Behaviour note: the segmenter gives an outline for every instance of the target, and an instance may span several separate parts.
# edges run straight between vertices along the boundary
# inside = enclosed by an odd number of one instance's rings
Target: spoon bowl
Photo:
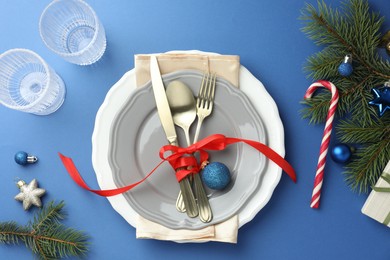
[[[191,143],[189,135],[189,130],[196,117],[196,102],[193,94],[191,90],[181,81],[176,80],[169,83],[166,89],[166,93],[169,104],[172,114],[173,120],[176,125],[180,127],[184,130],[187,143],[189,146]]]

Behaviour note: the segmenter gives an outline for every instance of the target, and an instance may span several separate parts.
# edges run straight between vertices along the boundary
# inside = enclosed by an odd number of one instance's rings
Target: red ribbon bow
[[[119,188],[107,190],[91,190],[82,178],[74,164],[72,159],[59,153],[61,160],[72,179],[81,187],[98,195],[107,197],[117,195],[125,192],[140,184],[148,178],[160,165],[167,160],[176,172],[176,177],[179,182],[189,174],[196,174],[200,171],[200,167],[197,161],[193,155],[196,151],[200,153],[200,162],[204,162],[209,158],[207,150],[211,150],[218,151],[223,150],[228,146],[239,142],[243,142],[251,146],[263,154],[272,161],[282,168],[291,179],[296,183],[296,175],[292,166],[277,153],[269,147],[262,143],[251,140],[227,137],[221,134],[213,134],[199,141],[188,147],[184,148],[172,145],[163,146],[160,150],[159,154],[162,161],[149,173],[142,180],[127,186]],[[165,157],[165,153],[171,152],[170,156]]]

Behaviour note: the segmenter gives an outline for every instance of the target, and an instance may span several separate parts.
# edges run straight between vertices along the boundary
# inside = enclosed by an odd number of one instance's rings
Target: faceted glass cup
[[[80,65],[89,65],[94,63],[102,57],[106,48],[106,38],[104,29],[94,10],[86,3],[80,0],[55,0],[47,6],[41,15],[39,23],[39,28],[41,37],[46,46],[52,51],[60,56],[68,62]]]
[[[0,55],[0,103],[9,108],[24,112],[40,115],[47,115],[56,111],[63,103],[66,91],[65,86],[63,81],[56,73],[39,55],[30,50],[24,49],[11,49]]]

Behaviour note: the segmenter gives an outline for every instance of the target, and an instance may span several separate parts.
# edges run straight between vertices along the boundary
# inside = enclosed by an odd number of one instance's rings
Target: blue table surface
[[[305,74],[302,69],[308,57],[320,49],[300,31],[304,24],[298,17],[306,2],[317,5],[315,0],[299,1],[250,0],[238,1],[207,0],[189,1],[159,1],[155,0],[133,1],[120,0],[114,1],[87,1],[97,13],[105,27],[108,43],[106,52],[101,61],[91,66],[82,67],[68,63],[47,49],[39,36],[38,23],[41,12],[50,1],[2,0],[0,11],[0,53],[12,48],[26,48],[37,52],[52,66],[63,79],[67,89],[66,100],[58,111],[48,116],[37,116],[16,111],[0,106],[1,123],[0,132],[0,221],[14,220],[22,224],[26,224],[37,210],[24,211],[20,202],[13,199],[18,192],[14,182],[16,176],[29,182],[35,177],[47,192],[42,202],[65,200],[68,217],[64,223],[68,226],[83,230],[91,236],[88,259],[279,259],[390,259],[390,229],[362,214],[361,209],[368,195],[353,192],[346,184],[341,166],[328,159],[326,169],[320,210],[313,210],[309,206],[323,125],[311,125],[300,117],[301,101],[305,91],[312,81]],[[94,188],[99,188],[91,161],[92,144],[91,140],[96,114],[111,86],[120,79],[122,75],[134,66],[133,55],[141,53],[149,53],[191,49],[239,55],[244,66],[263,83],[277,104],[285,128],[286,148],[286,157],[296,170],[299,181],[295,184],[284,175],[269,202],[251,222],[240,228],[237,245],[220,243],[182,244],[153,240],[136,240],[134,229],[113,209],[107,199],[82,190],[69,178],[56,153],[61,152],[74,158],[87,183]],[[31,252],[23,246],[10,246],[0,245],[0,259],[33,259]],[[23,168],[14,162],[13,156],[19,149],[38,155],[39,163]],[[370,0],[371,8],[390,18],[390,9],[387,0]],[[339,0],[327,0],[334,8],[340,5]],[[390,21],[386,20],[383,31],[390,29]],[[332,143],[337,142],[336,136],[332,136]]]

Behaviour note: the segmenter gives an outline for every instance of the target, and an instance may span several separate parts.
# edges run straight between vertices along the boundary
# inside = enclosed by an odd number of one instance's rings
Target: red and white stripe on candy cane
[[[320,80],[310,85],[305,94],[304,99],[311,98],[314,92],[319,88],[323,87],[331,91],[331,95],[332,95],[329,108],[325,126],[322,140],[321,144],[320,151],[314,183],[314,186],[311,201],[310,207],[314,208],[318,208],[320,200],[322,186],[323,182],[324,170],[326,162],[326,157],[328,150],[332,128],[334,116],[336,111],[339,98],[338,90],[334,84],[328,81]]]

